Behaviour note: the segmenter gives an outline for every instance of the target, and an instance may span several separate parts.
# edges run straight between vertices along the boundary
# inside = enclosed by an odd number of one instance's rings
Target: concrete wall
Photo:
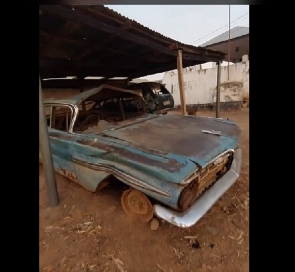
[[[186,100],[187,105],[210,104],[212,105],[215,101],[213,100],[217,83],[217,67],[214,62],[213,68],[204,69],[199,65],[193,67],[185,68],[183,73],[184,81],[184,85]],[[242,82],[241,95],[241,100],[244,98],[249,98],[249,61],[247,56],[243,56],[243,62],[229,65],[230,76],[229,80],[231,81]],[[166,88],[171,92],[174,98],[175,105],[180,105],[180,98],[178,80],[178,75],[176,69],[175,71],[165,72],[163,79],[163,84],[166,84]],[[223,65],[222,64],[221,71],[221,83],[228,82],[228,67]],[[223,101],[225,96],[221,95],[221,102],[229,102],[227,101]]]

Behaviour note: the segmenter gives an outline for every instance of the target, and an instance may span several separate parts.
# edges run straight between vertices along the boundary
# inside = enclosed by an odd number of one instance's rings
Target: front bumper
[[[230,170],[223,176],[211,187],[187,210],[183,212],[178,212],[174,210],[164,207],[158,204],[154,205],[154,214],[159,217],[172,224],[173,225],[183,228],[187,228],[192,226],[198,222],[200,218],[204,216],[204,215],[215,203],[235,182],[238,178],[240,173],[242,158],[242,152],[239,147],[235,152],[233,161]]]

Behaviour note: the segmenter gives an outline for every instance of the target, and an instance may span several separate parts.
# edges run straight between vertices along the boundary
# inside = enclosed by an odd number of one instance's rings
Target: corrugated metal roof
[[[230,39],[234,39],[239,37],[244,36],[249,34],[249,27],[242,27],[238,26],[231,29],[230,30]],[[225,41],[227,41],[229,37],[229,31],[227,31],[223,33],[212,39],[201,45],[201,47],[205,47],[210,46],[214,44],[219,43]]]
[[[121,77],[135,78],[171,70],[176,68],[177,48],[183,49],[183,67],[191,66],[210,61],[219,61],[224,59],[225,53],[185,44],[166,37],[141,25],[133,20],[129,19],[110,9],[100,5],[88,5],[60,6],[48,5],[39,7],[39,69],[41,78],[51,78],[71,76],[82,78],[89,76],[95,76],[111,78],[120,76]]]

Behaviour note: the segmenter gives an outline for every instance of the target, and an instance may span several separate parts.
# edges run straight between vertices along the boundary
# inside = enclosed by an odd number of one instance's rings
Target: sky
[[[147,27],[163,35],[181,42],[187,44],[198,46],[228,30],[229,18],[229,5],[105,5],[114,10],[122,15],[134,20]],[[238,26],[245,26],[249,27],[249,5],[231,5],[230,8],[231,28]],[[163,73],[145,77],[143,77],[151,80],[163,79]]]

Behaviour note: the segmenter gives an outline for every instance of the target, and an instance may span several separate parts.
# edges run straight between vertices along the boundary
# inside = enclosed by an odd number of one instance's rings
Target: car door
[[[75,169],[72,159],[73,142],[77,136],[68,132],[68,129],[72,113],[71,108],[63,105],[63,106],[50,107],[51,106],[45,106],[45,112],[47,107],[49,107],[51,113],[47,116],[51,118],[48,121],[49,128],[48,126],[49,137],[52,155],[54,167],[55,171],[64,176],[76,182],[77,180]],[[59,110],[63,110],[62,114],[57,114]],[[52,114],[57,115],[53,118]],[[66,123],[66,126],[62,125]]]
[[[76,173],[72,159],[72,153],[73,141],[75,138],[75,136],[63,131],[61,131],[51,128],[49,128],[49,136],[50,142],[53,161],[55,171],[64,176],[74,181],[77,181]]]

